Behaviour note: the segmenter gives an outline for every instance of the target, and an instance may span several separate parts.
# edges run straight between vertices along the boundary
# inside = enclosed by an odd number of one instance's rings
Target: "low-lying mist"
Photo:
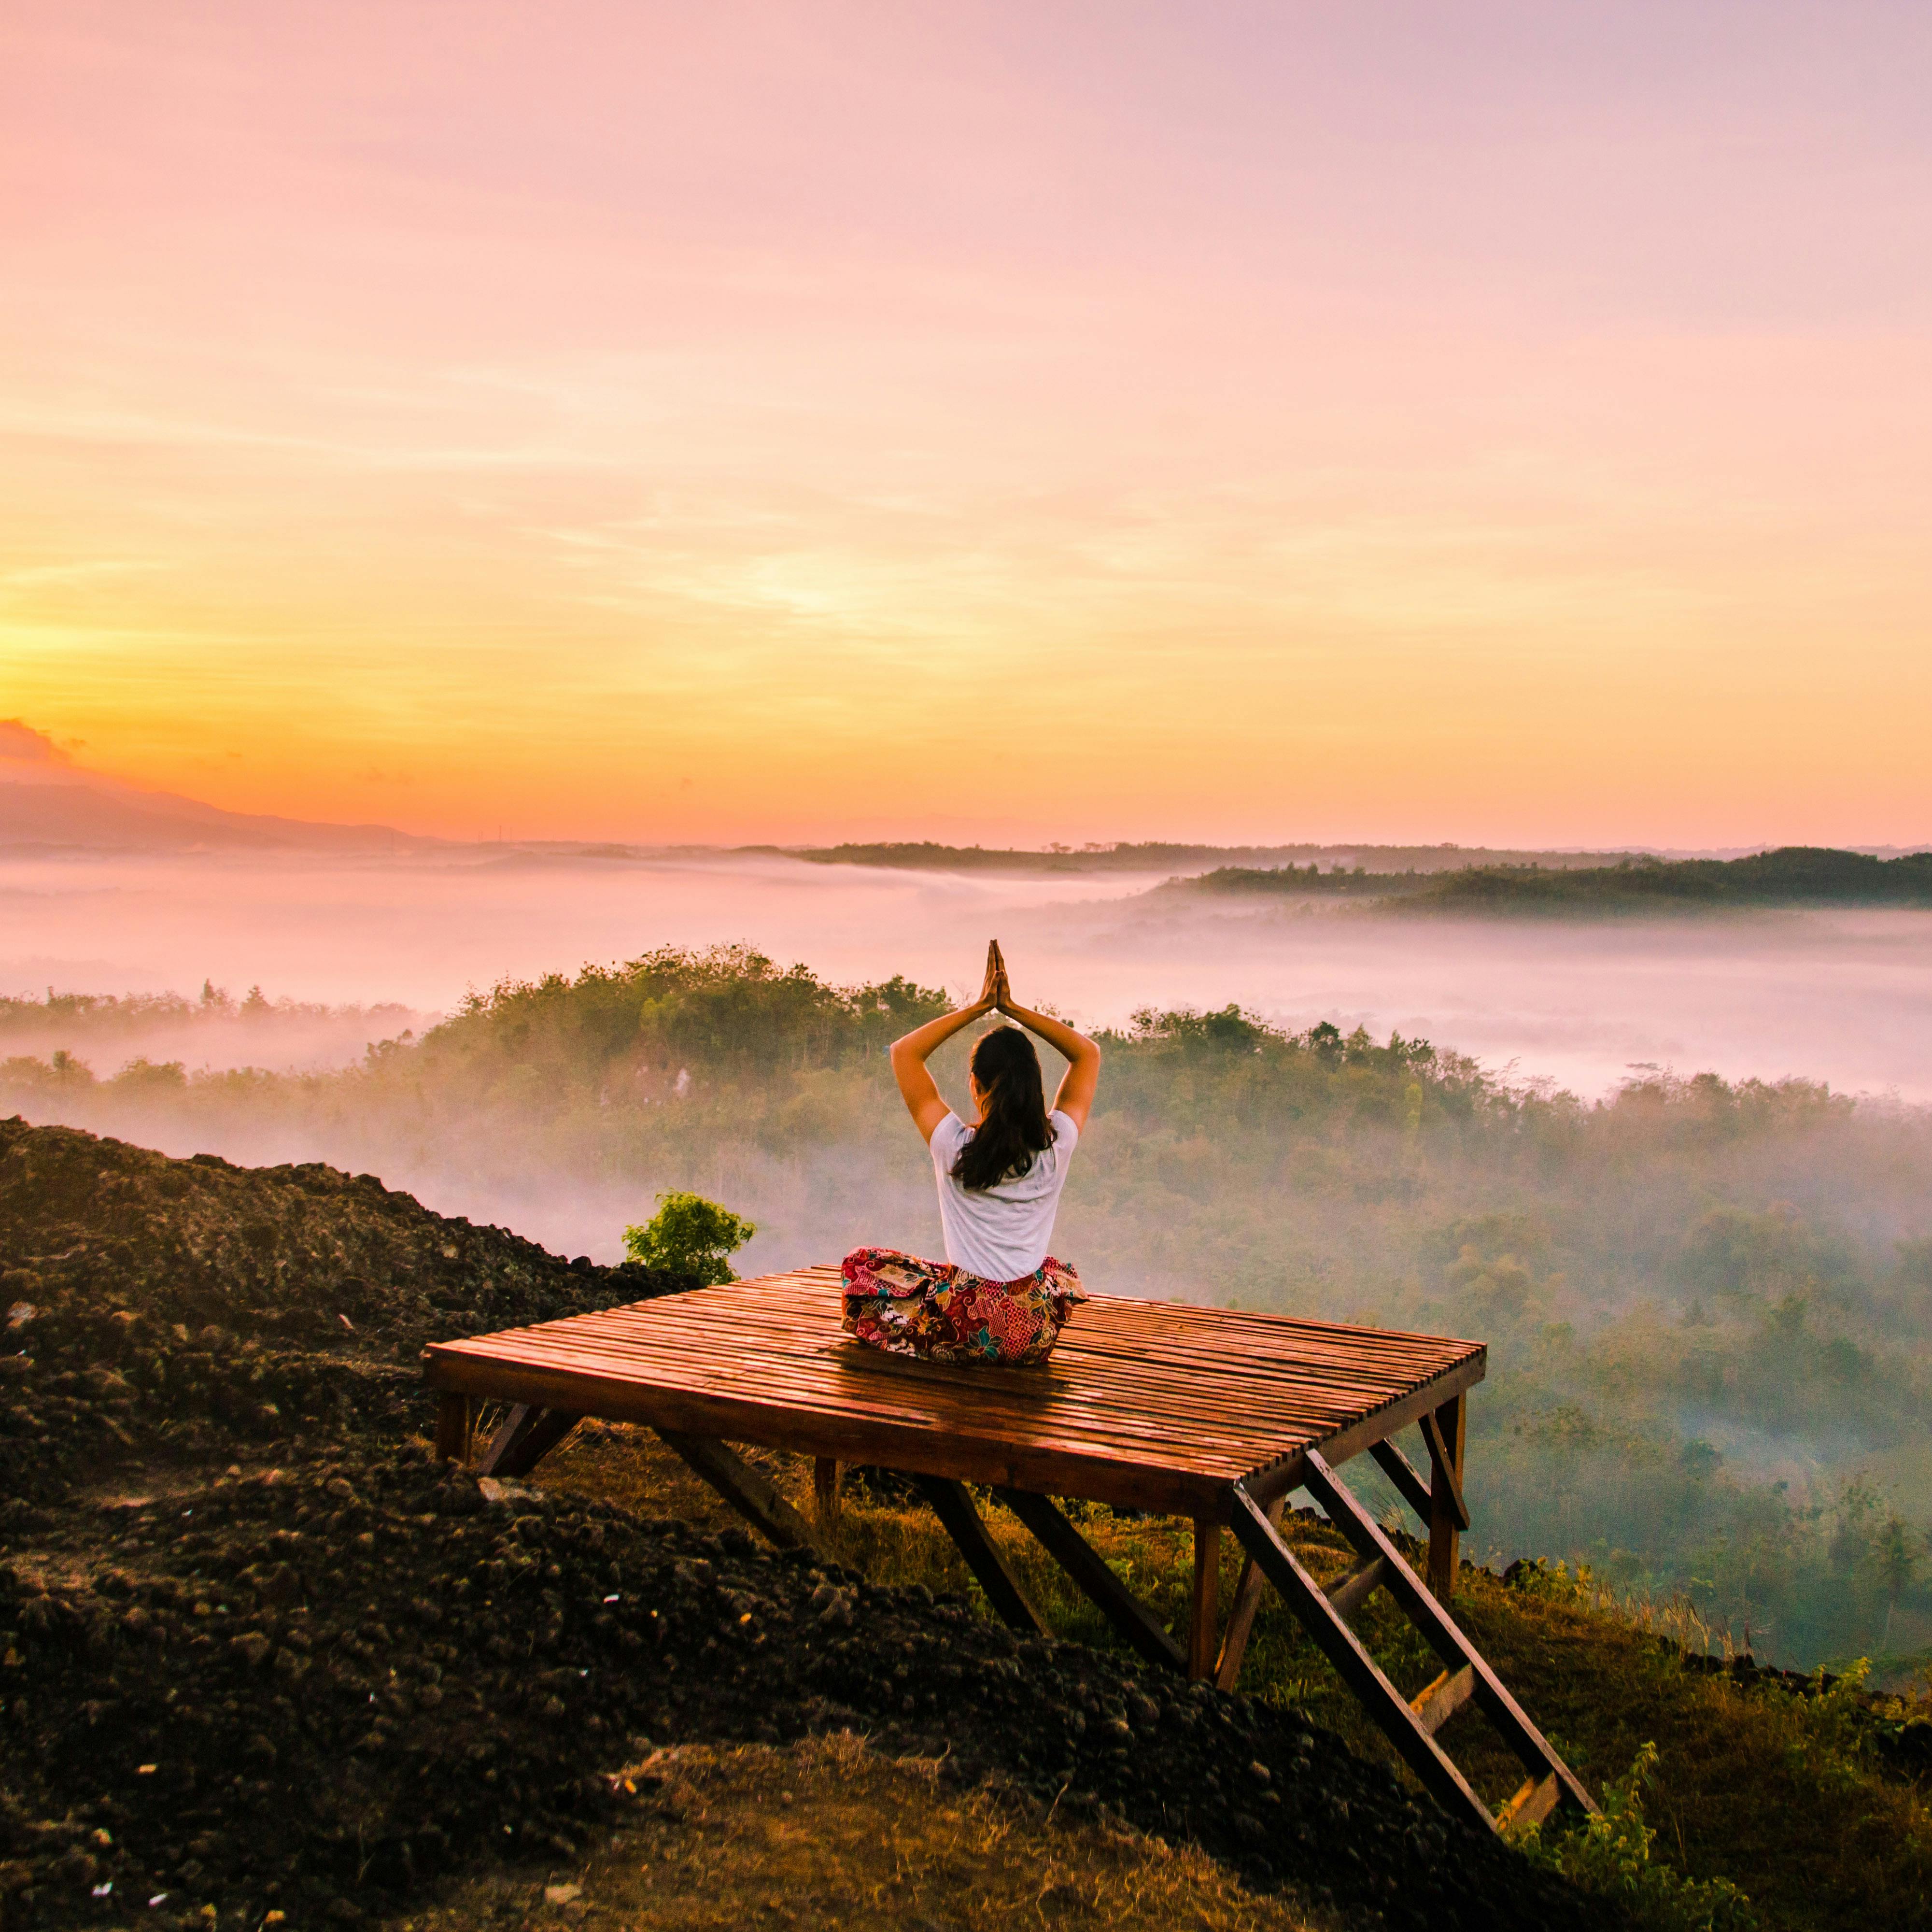
[[[960,986],[997,933],[1030,996],[1090,1024],[1121,1024],[1138,1008],[1239,1005],[1292,1031],[1322,1021],[1448,1041],[1490,1065],[1600,1095],[1642,1063],[1738,1078],[1796,1076],[1932,1101],[1932,913],[1901,910],[1765,912],[1656,921],[1393,921],[1344,906],[1216,900],[1162,892],[1154,875],[1017,876],[811,864],[777,855],[606,856],[462,848],[402,856],[0,858],[0,991],[194,993],[205,982],[316,1004],[396,1002],[417,1013],[453,1011],[466,990],[591,961],[617,962],[662,944],[700,946],[745,941],[842,984],[905,973],[929,985]],[[268,1064],[255,1035],[208,1034],[178,1046],[158,1041],[127,1051],[197,1065]],[[311,1047],[281,1032],[282,1065],[302,1064]],[[402,1029],[372,1018],[364,1041]]]
[[[1892,1098],[1850,1098],[1818,1082],[1638,1072],[1595,1098],[1503,1076],[1406,1028],[1275,1024],[1225,1002],[1210,1011],[1151,1002],[1108,1032],[1101,1095],[1066,1197],[1057,1244],[1098,1290],[1208,1300],[1477,1336],[1490,1344],[1490,1378],[1473,1402],[1471,1483],[1476,1554],[1582,1559],[1630,1591],[1684,1595],[1765,1655],[1800,1663],[1874,1653],[1898,1674],[1932,1646],[1924,1498],[1932,1472],[1932,1112]],[[746,1272],[833,1258],[861,1241],[938,1248],[929,1167],[892,1088],[884,1046],[943,1002],[910,975],[838,985],[746,953],[658,951],[624,968],[500,985],[422,1037],[376,1044],[352,1068],[294,1074],[142,1060],[121,1071],[120,1008],[73,1008],[61,1059],[6,1050],[0,1105],[184,1152],[208,1149],[249,1163],[316,1158],[378,1174],[436,1206],[606,1259],[662,1189],[692,1187],[758,1221]],[[1240,975],[1232,942],[1195,972]],[[961,1095],[960,1046],[941,1066],[942,1084]],[[298,1015],[253,1014],[265,1040]]]

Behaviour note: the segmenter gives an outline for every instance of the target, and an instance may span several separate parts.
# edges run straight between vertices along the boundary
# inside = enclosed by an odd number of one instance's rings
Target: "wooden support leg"
[[[816,1458],[814,1466],[814,1489],[817,1521],[820,1529],[828,1528],[837,1522],[840,1513],[841,1466],[836,1460],[826,1458]]]
[[[915,1479],[998,1615],[1010,1627],[1035,1635],[1049,1634],[1049,1626],[1028,1597],[1000,1549],[990,1537],[963,1484],[944,1478],[921,1476]]]
[[[1252,1555],[1245,1555],[1214,1675],[1216,1687],[1224,1693],[1233,1691],[1238,1680],[1246,1648],[1265,1585],[1264,1579]],[[1287,1503],[1286,1494],[1268,1504],[1265,1513],[1270,1526],[1278,1528]]]
[[[1034,1492],[1003,1490],[998,1492],[1001,1501],[1021,1519],[1128,1644],[1150,1663],[1179,1672],[1186,1669],[1187,1657],[1153,1612],[1128,1591],[1104,1559],[1091,1547],[1050,1499]]]
[[[1460,1393],[1425,1419],[1424,1433],[1430,1447],[1432,1470],[1428,1583],[1439,1601],[1448,1602],[1454,1594],[1458,1566],[1460,1530],[1468,1527],[1468,1519],[1462,1492],[1467,1407],[1466,1397]]]
[[[440,1462],[466,1463],[470,1457],[472,1414],[471,1398],[464,1394],[443,1393],[439,1397],[435,1453]]]
[[[1192,1680],[1205,1680],[1215,1675],[1217,1630],[1221,1525],[1209,1519],[1196,1518],[1194,1525],[1194,1571],[1190,1621],[1188,1674]]]
[[[809,1548],[830,1562],[836,1561],[820,1542],[812,1525],[760,1472],[716,1439],[659,1429],[657,1434],[698,1476],[774,1543],[784,1548]]]
[[[528,1474],[547,1454],[565,1440],[582,1418],[578,1414],[518,1404],[512,1408],[474,1465],[476,1475],[508,1479]]]

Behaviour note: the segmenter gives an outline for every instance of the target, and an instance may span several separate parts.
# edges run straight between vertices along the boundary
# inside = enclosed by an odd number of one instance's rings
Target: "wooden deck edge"
[[[1486,1378],[1486,1346],[1478,1354],[1452,1367],[1331,1435],[1239,1479],[1251,1497],[1263,1506],[1301,1487],[1306,1476],[1307,1452],[1316,1452],[1333,1468],[1408,1426],[1419,1425],[1423,1417]],[[1224,1503],[1222,1521],[1232,1520]]]
[[[1230,1480],[1162,1471],[1069,1449],[1039,1449],[934,1430],[914,1433],[896,1424],[870,1425],[848,1416],[502,1364],[460,1354],[426,1360],[426,1381],[439,1392],[549,1408],[852,1464],[874,1464],[912,1474],[1082,1498],[1169,1516],[1228,1521]]]

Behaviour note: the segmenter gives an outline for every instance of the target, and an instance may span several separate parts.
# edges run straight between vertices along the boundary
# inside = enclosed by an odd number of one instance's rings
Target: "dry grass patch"
[[[505,1872],[454,1887],[430,1907],[391,1922],[391,1932],[470,1932],[474,1927],[586,1926],[688,1932],[714,1927],[892,1928],[894,1932],[1001,1932],[1016,1926],[1120,1927],[1125,1932],[1307,1932],[1334,1922],[1246,1892],[1204,1855],[1136,1835],[1061,1821],[1032,1801],[1010,1794],[949,1790],[929,1762],[885,1759],[848,1733],[788,1749],[686,1747],[660,1752],[635,1773],[641,1814],[584,1864]]]

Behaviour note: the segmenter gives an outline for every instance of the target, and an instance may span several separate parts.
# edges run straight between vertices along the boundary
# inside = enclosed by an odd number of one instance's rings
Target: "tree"
[[[674,1191],[657,1195],[658,1210],[647,1224],[626,1227],[625,1243],[629,1259],[646,1265],[696,1277],[701,1285],[716,1285],[737,1279],[727,1258],[756,1233],[755,1224],[694,1192]]]
[[[1887,1599],[1886,1617],[1880,1646],[1881,1655],[1889,1651],[1893,1615],[1899,1596],[1912,1584],[1920,1568],[1924,1540],[1894,1513],[1891,1513],[1874,1537],[1870,1552],[1871,1565]]]

